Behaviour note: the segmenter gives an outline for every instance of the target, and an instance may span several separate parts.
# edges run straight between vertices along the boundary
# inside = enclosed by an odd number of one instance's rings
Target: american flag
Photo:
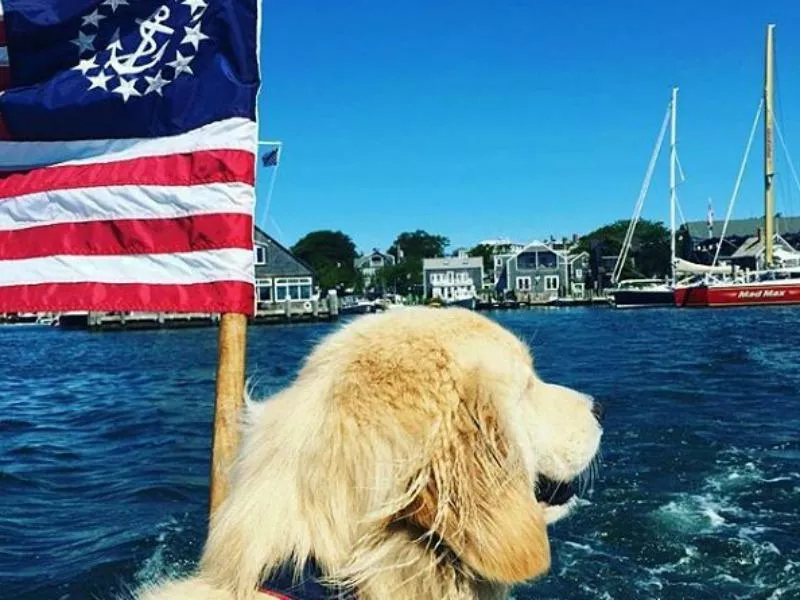
[[[0,120],[0,207],[0,312],[89,310],[112,311],[238,312],[248,314],[253,312],[253,213],[256,148],[255,102],[259,83],[257,56],[256,0],[91,0],[0,0]]]

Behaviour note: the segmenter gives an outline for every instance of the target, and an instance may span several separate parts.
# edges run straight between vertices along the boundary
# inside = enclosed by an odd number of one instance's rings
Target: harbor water
[[[576,513],[552,528],[553,564],[550,575],[514,591],[515,599],[743,598],[785,600],[800,595],[800,308],[620,311],[576,308],[523,310],[489,314],[531,344],[540,376],[595,395],[607,408],[600,473]],[[34,600],[110,599],[155,577],[190,571],[201,550],[206,526],[208,466],[216,351],[215,329],[95,334],[44,327],[0,326],[0,598]],[[311,346],[337,325],[313,324],[250,328],[247,369],[259,397],[288,385]]]

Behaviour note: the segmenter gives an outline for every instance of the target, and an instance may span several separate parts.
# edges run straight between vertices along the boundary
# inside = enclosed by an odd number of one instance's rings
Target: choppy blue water
[[[800,309],[765,309],[612,311],[597,309],[541,309],[492,315],[531,343],[542,376],[593,394],[608,407],[601,475],[580,511],[552,529],[554,561],[550,576],[514,592],[517,599],[727,598],[800,599]],[[209,445],[216,343],[215,330],[93,334],[29,327],[2,327],[0,339],[0,598],[57,599],[112,598],[116,592],[161,574],[188,570],[199,555],[205,531]],[[248,369],[262,395],[288,384],[307,351],[331,325],[250,328]]]

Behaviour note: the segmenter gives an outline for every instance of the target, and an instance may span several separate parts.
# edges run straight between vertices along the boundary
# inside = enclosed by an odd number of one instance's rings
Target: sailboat
[[[688,283],[680,283],[675,290],[675,304],[680,307],[701,307],[800,304],[800,254],[787,245],[775,232],[775,219],[773,182],[775,173],[773,152],[774,100],[774,25],[770,24],[767,29],[765,74],[763,103],[764,115],[764,217],[763,240],[760,235],[757,244],[763,244],[763,253],[758,258],[757,270],[738,272],[734,267],[724,268],[712,264],[704,275],[697,275]],[[720,276],[720,268],[728,274]],[[777,240],[781,247],[774,247]]]
[[[609,291],[614,308],[633,308],[667,306],[674,306],[675,272],[674,267],[676,260],[676,178],[677,156],[676,144],[677,132],[677,105],[678,87],[672,88],[672,95],[668,110],[660,132],[656,146],[652,155],[638,201],[612,276],[612,283],[616,286]],[[633,237],[634,231],[640,215],[642,206],[664,138],[667,122],[670,127],[670,232],[671,244],[670,275],[668,279],[634,279],[620,280]]]

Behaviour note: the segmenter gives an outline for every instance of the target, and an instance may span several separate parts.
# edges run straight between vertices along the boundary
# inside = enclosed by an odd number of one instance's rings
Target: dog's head
[[[592,398],[567,388],[546,383],[536,375],[528,348],[519,339],[489,319],[465,310],[406,309],[357,321],[344,330],[336,343],[321,348],[308,365],[342,363],[335,377],[332,398],[338,414],[344,414],[370,457],[366,464],[373,497],[368,510],[385,507],[386,528],[406,528],[438,550],[450,549],[464,566],[482,579],[503,583],[519,582],[539,575],[549,567],[550,557],[546,525],[566,514],[574,499],[572,483],[591,463],[599,446],[601,430]]]
[[[592,463],[602,433],[591,397],[538,379],[527,346],[495,322],[467,310],[409,308],[358,318],[318,344],[293,384],[267,402],[251,405],[231,494],[213,520],[201,569],[207,577],[247,594],[263,575],[289,560],[298,564],[313,556],[333,579],[371,590],[365,597],[451,597],[436,585],[507,585],[530,579],[546,571],[551,561],[546,525],[569,511],[573,480]],[[417,590],[400,589],[415,578]],[[393,582],[374,583],[379,577],[394,577]]]

